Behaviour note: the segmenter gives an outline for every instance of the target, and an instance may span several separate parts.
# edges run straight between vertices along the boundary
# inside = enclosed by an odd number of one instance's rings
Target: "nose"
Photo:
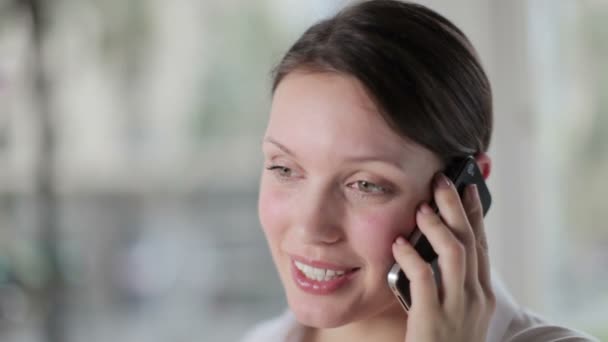
[[[296,206],[296,219],[294,223],[299,235],[303,242],[311,244],[333,244],[339,242],[344,239],[345,233],[341,224],[344,208],[343,201],[338,191],[331,185],[325,186],[311,186],[299,196]]]

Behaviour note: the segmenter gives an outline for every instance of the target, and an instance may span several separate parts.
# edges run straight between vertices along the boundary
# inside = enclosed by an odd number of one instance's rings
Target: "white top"
[[[600,342],[595,338],[575,330],[550,324],[535,314],[517,304],[497,276],[493,272],[492,283],[496,300],[496,308],[489,325],[486,342],[529,342],[533,341],[554,342],[576,342],[589,341]],[[246,335],[240,342],[264,342],[268,341],[287,342],[301,342],[305,327],[298,322],[290,310],[286,310],[282,315],[256,325]]]

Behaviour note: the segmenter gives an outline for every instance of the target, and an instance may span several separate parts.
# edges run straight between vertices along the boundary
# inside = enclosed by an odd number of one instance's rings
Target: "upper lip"
[[[342,271],[350,271],[359,267],[354,267],[341,265],[329,262],[317,260],[295,255],[289,255],[293,260],[314,267]]]

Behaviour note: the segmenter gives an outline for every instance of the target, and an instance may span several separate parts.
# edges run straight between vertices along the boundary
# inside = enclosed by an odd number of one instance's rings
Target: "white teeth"
[[[296,267],[304,273],[307,278],[318,281],[327,281],[341,276],[345,274],[345,271],[339,270],[323,269],[310,266],[294,260]]]
[[[315,279],[318,281],[320,281],[324,279],[325,277],[326,270],[324,269],[315,268],[314,271]]]

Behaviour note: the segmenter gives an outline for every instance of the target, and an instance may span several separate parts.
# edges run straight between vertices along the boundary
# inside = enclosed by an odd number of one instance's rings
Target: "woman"
[[[579,332],[549,325],[517,306],[491,276],[481,207],[476,187],[468,186],[461,200],[453,185],[441,172],[452,159],[473,155],[485,179],[490,175],[492,164],[487,152],[492,130],[492,102],[489,82],[471,45],[463,33],[445,18],[422,6],[394,1],[368,1],[348,7],[332,18],[315,24],[291,47],[275,71],[272,108],[263,143],[265,169],[260,182],[259,217],[290,306],[284,315],[255,327],[244,341],[572,341],[591,340]],[[409,279],[413,306],[406,314],[387,286],[387,272],[396,261]],[[417,225],[438,254],[442,281],[436,284],[431,266],[424,262],[406,239]],[[438,206],[438,214],[428,205],[433,201]]]

